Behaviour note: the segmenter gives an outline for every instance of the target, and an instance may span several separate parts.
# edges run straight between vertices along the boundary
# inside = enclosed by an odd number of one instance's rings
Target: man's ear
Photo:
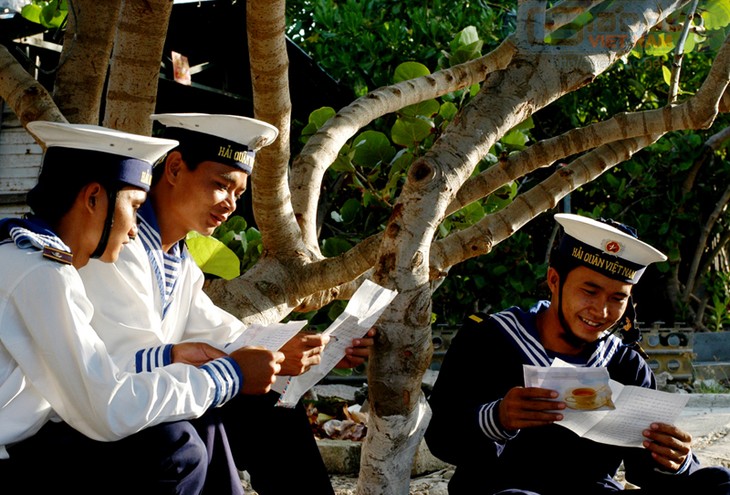
[[[176,183],[182,169],[186,166],[180,152],[176,150],[170,152],[167,156],[164,163],[165,170],[164,171],[164,178],[172,184]]]
[[[105,195],[105,189],[98,182],[93,182],[84,186],[79,193],[79,198],[85,209],[93,214],[102,204],[102,199]]]
[[[559,273],[556,269],[552,267],[548,267],[547,278],[546,276],[548,286],[552,294],[556,294],[559,289],[560,277]]]

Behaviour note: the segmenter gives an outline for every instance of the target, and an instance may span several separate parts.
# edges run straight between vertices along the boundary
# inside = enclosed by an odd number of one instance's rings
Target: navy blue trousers
[[[723,467],[704,467],[686,476],[679,476],[673,479],[664,486],[648,489],[634,489],[624,493],[633,495],[658,495],[681,494],[714,495],[730,495],[730,470]],[[597,489],[595,493],[586,493],[584,489],[579,492],[572,491],[567,483],[561,491],[562,495],[593,495],[625,492],[621,490]],[[517,489],[509,489],[494,493],[494,495],[543,495],[537,492]],[[526,468],[526,476],[529,476],[529,468]]]
[[[294,493],[310,493],[320,495],[333,495],[334,491],[302,405],[292,409],[273,407],[279,395],[272,393],[264,396],[239,396],[220,408],[210,410],[201,418],[157,425],[115,442],[102,442],[91,440],[64,423],[48,423],[34,436],[8,448],[10,459],[0,461],[0,478],[3,484],[2,494],[55,493],[65,487],[75,494],[127,494],[239,495],[244,494],[238,470],[245,470],[249,473],[253,487],[260,495],[290,495]]]
[[[60,493],[65,489],[71,493],[84,494],[108,493],[113,494],[135,493],[140,494],[199,494],[205,481],[207,465],[207,454],[205,446],[191,423],[183,421],[152,427],[115,442],[101,442],[92,440],[63,423],[48,423],[34,436],[8,448],[9,459],[0,461],[0,479],[4,480],[3,493],[13,494],[42,493]]]

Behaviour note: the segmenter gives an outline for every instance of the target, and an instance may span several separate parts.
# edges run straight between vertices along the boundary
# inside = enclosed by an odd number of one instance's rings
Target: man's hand
[[[241,369],[244,378],[241,393],[251,395],[261,395],[269,392],[272,384],[276,381],[276,375],[281,371],[281,364],[284,360],[284,355],[280,352],[273,352],[261,347],[243,347],[229,354],[238,364]]]
[[[650,451],[653,458],[664,468],[671,471],[676,471],[682,466],[686,459],[690,455],[692,438],[690,434],[682,430],[675,426],[663,423],[652,423],[649,429],[643,431],[643,435],[648,439],[643,442],[644,447]]]
[[[320,363],[321,359],[321,354],[325,346],[329,341],[329,336],[325,336],[321,334],[308,332],[300,332],[289,340],[280,350],[285,356],[285,360],[282,364],[280,374],[288,376],[296,376],[305,373],[311,367]]]
[[[196,366],[200,366],[210,361],[227,355],[226,353],[208,344],[199,342],[187,342],[173,345],[171,354],[173,363],[182,363]]]
[[[553,411],[565,409],[566,403],[553,400],[559,396],[557,391],[533,387],[528,388],[522,387],[513,387],[499,403],[499,419],[502,426],[507,430],[514,431],[523,428],[535,427],[548,425],[563,419],[563,415]]]
[[[339,361],[335,367],[341,369],[354,368],[365,362],[369,356],[371,347],[374,345],[374,337],[376,333],[376,328],[371,328],[363,338],[357,339],[353,339],[351,347],[346,348],[346,355]]]

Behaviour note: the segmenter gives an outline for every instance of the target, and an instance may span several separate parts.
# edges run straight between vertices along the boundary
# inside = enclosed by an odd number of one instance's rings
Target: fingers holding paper
[[[281,364],[284,360],[284,355],[280,352],[270,351],[264,348],[252,346],[242,348],[232,352],[230,355],[238,364],[241,370],[243,377],[243,385],[240,393],[251,395],[258,395],[268,393],[272,385],[276,380],[276,375],[280,373]]]
[[[336,368],[345,369],[357,367],[365,362],[369,356],[370,352],[375,340],[376,328],[374,327],[369,329],[365,336],[361,338],[352,339],[352,345],[346,348],[346,355],[337,363]]]
[[[547,425],[563,419],[563,415],[556,411],[564,409],[566,406],[564,402],[555,401],[559,395],[557,391],[534,387],[513,387],[499,403],[499,420],[505,429],[513,431],[520,429]]]
[[[652,423],[649,428],[643,432],[645,439],[642,445],[650,451],[653,458],[664,468],[673,471],[677,471],[685,462],[691,451],[691,444],[692,438],[690,434],[673,425],[662,423]]]
[[[329,337],[320,333],[304,332],[300,332],[293,337],[282,346],[280,350],[285,356],[285,360],[282,364],[280,374],[288,376],[296,376],[306,372],[313,366],[318,365],[321,361],[321,355],[325,346],[329,341]]]

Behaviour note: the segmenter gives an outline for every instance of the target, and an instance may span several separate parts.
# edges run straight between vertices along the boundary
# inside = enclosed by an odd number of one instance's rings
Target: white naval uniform
[[[62,420],[91,438],[104,441],[116,440],[155,424],[201,416],[209,407],[219,405],[232,397],[240,387],[240,370],[228,358],[216,360],[213,368],[173,364],[149,373],[122,372],[111,360],[104,344],[91,325],[93,307],[87,296],[78,272],[73,266],[46,259],[38,249],[18,249],[12,242],[0,245],[0,358],[0,458],[8,458],[5,447],[34,435],[48,420]],[[222,366],[224,375],[231,373],[235,380],[219,376]],[[115,297],[107,294],[106,302]]]
[[[139,236],[133,241],[126,245],[117,262],[113,264],[92,260],[79,271],[91,300],[97,308],[92,323],[118,365],[130,371],[139,371],[152,369],[145,364],[141,369],[134,361],[135,357],[142,349],[151,349],[187,341],[206,342],[219,348],[232,341],[245,330],[243,323],[231,314],[216,306],[203,291],[204,275],[185,248],[174,288],[163,318],[162,301],[158,281]]]

